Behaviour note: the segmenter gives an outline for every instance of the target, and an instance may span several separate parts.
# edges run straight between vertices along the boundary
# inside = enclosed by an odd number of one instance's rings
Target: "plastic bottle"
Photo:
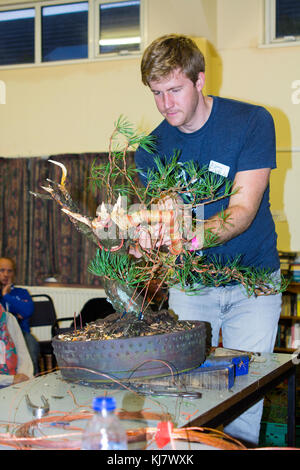
[[[116,405],[116,400],[112,397],[97,397],[93,399],[93,405],[94,414],[92,418],[89,422],[83,434],[81,450],[127,450],[127,440],[126,431],[115,413]]]

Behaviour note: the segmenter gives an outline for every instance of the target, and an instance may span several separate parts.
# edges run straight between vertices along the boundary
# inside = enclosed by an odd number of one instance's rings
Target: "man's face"
[[[11,284],[13,283],[14,275],[14,268],[13,264],[9,259],[1,258],[0,261],[0,284],[4,286],[4,285]]]
[[[200,72],[198,81],[195,85],[184,73],[179,70],[175,70],[171,75],[166,78],[159,81],[151,81],[149,85],[154,97],[158,110],[171,125],[177,127],[184,132],[192,132],[199,128],[197,123],[199,114],[203,102],[200,98],[202,88],[204,84],[204,74]]]

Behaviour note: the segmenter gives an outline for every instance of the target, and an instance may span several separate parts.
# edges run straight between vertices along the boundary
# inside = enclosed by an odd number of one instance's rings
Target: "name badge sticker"
[[[222,176],[227,177],[229,173],[230,167],[228,166],[215,161],[211,160],[209,166],[209,171],[214,172],[212,173],[218,174]]]

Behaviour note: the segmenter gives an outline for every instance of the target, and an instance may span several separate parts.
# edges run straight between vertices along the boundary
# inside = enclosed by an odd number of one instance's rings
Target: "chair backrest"
[[[81,322],[83,326],[100,318],[104,318],[110,314],[115,313],[115,310],[111,303],[107,301],[105,297],[101,298],[93,298],[88,300],[84,305],[81,311],[81,314],[76,317],[76,327],[80,328]],[[74,327],[74,321],[72,325]],[[81,320],[80,318],[81,315]]]
[[[54,305],[52,300],[50,296],[46,294],[35,294],[31,296],[34,303],[34,310],[33,314],[30,318],[30,327],[36,327],[43,326],[54,325],[56,318],[56,313]]]

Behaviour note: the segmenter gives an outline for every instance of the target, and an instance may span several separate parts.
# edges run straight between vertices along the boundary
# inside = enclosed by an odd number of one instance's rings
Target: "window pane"
[[[276,0],[276,38],[287,36],[300,36],[300,0]]]
[[[42,7],[42,62],[52,61],[78,59],[88,57],[88,2],[76,3]]]
[[[140,0],[132,1],[128,1],[100,4],[100,28],[99,49],[100,53],[112,53],[130,51],[138,51],[140,48],[141,37],[140,39]]]
[[[34,29],[35,13],[35,8],[33,8],[18,10],[0,11],[0,65],[5,65],[31,63],[34,62],[34,37],[35,33]]]

